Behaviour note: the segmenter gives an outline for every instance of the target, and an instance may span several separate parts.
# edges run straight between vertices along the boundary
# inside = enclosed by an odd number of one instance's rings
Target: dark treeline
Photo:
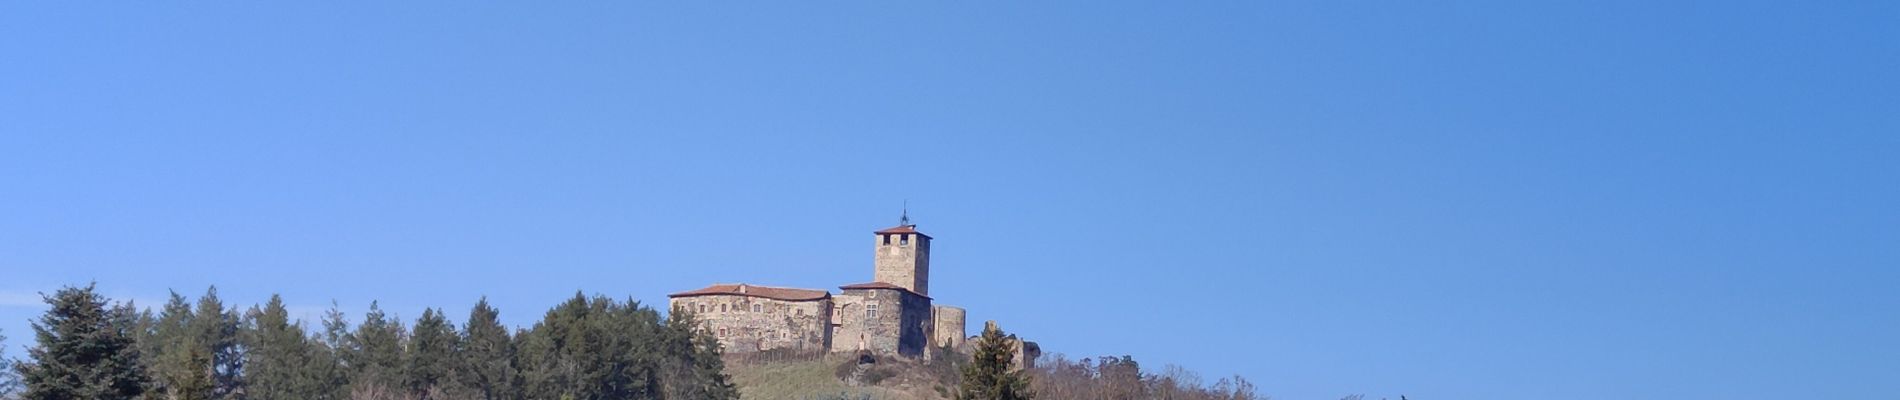
[[[10,364],[20,384],[8,385],[11,374],[0,374],[0,397],[39,400],[93,399],[264,400],[349,399],[353,400],[498,399],[738,399],[738,393],[724,373],[717,342],[681,312],[662,318],[659,312],[636,302],[578,295],[550,309],[532,328],[512,331],[499,323],[499,311],[480,300],[458,324],[441,309],[429,309],[411,324],[389,316],[372,303],[370,311],[354,325],[333,308],[314,328],[292,318],[279,296],[246,309],[225,305],[213,288],[194,301],[175,294],[157,311],[108,300],[90,286],[65,288],[45,298],[50,308],[33,323],[33,344],[26,357]]]

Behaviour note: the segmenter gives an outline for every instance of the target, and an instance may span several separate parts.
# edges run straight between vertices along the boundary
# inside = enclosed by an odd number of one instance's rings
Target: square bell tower
[[[898,226],[875,231],[874,281],[888,283],[902,287],[921,295],[928,296],[929,257],[931,237],[917,230],[915,225],[910,223],[906,211]]]

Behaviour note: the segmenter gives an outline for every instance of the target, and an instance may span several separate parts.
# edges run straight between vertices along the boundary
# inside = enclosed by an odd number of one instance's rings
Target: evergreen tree
[[[5,356],[5,346],[6,336],[0,333],[0,399],[12,399],[19,389],[19,379],[17,375],[13,373],[12,361]]]
[[[667,335],[665,339],[669,354],[669,372],[666,384],[668,398],[681,399],[739,399],[739,393],[736,387],[725,373],[720,345],[716,337],[701,327],[691,311],[676,308],[668,317],[665,328]]]
[[[472,387],[480,398],[486,400],[516,399],[519,375],[515,363],[515,346],[509,333],[499,320],[499,312],[490,306],[484,297],[473,307],[464,326],[462,364],[458,372],[459,380]]]
[[[415,397],[422,399],[435,398],[431,394],[460,393],[459,388],[453,387],[453,375],[458,363],[457,356],[460,345],[460,338],[452,324],[437,310],[427,308],[415,325],[408,341],[409,349],[405,367],[405,375],[408,382],[407,387]]]
[[[604,297],[588,298],[578,292],[575,297],[549,311],[543,319],[523,335],[518,358],[521,362],[526,399],[657,399],[663,397],[660,375],[662,356],[659,347],[662,333],[658,313],[630,300],[623,304]]]
[[[1017,370],[1013,363],[1016,350],[1016,338],[1012,335],[1006,335],[993,321],[986,324],[985,328],[976,345],[971,364],[963,369],[962,379],[956,398],[960,400],[1021,400],[1034,399],[1029,389],[1029,378],[1023,371]]]
[[[215,287],[211,287],[198,301],[195,310],[184,296],[173,291],[156,320],[152,319],[149,312],[142,314],[140,347],[148,369],[155,379],[150,390],[176,398],[197,398],[223,400],[238,398],[241,394],[243,361],[238,342],[239,318],[234,310],[226,310]],[[202,378],[209,382],[208,386],[198,387],[197,381]],[[185,388],[177,386],[188,383],[193,387]]]
[[[292,322],[280,296],[274,295],[263,307],[253,307],[248,313],[241,338],[245,350],[245,394],[251,398],[261,400],[277,400],[336,399],[336,391],[330,388],[333,383],[332,378],[337,372],[337,367],[328,350],[307,335],[301,322]]]
[[[352,348],[350,326],[345,316],[333,300],[332,306],[326,313],[322,324],[324,329],[321,349],[328,353],[327,358],[333,361],[335,366],[330,377],[328,388],[332,389],[331,398],[342,399],[349,397],[349,388],[353,386],[352,378],[355,368],[352,360],[354,352]]]
[[[348,334],[347,347],[343,352],[344,359],[349,368],[352,396],[359,394],[373,394],[382,396],[402,390],[407,384],[404,374],[404,329],[401,322],[390,320],[376,302],[372,302],[363,322],[355,331]]]
[[[163,377],[167,382],[167,397],[172,400],[211,400],[215,389],[212,375],[213,361],[203,345],[192,338],[187,338],[182,345],[174,348],[170,356],[177,359],[166,362],[173,367],[168,370],[169,376]]]
[[[151,374],[148,390],[155,393],[172,395],[171,387],[174,379],[187,376],[192,372],[184,370],[190,367],[183,352],[185,348],[183,341],[187,340],[187,331],[193,312],[188,299],[173,290],[155,318],[149,310],[141,313],[137,330],[138,344],[146,370]]]
[[[186,327],[194,350],[202,352],[208,359],[207,370],[212,384],[209,399],[226,400],[238,398],[243,391],[244,360],[240,350],[238,337],[240,318],[235,309],[226,309],[218,295],[216,287],[210,287],[200,299]],[[184,357],[188,360],[197,356],[188,354]]]
[[[83,287],[67,287],[44,299],[51,306],[42,317],[32,323],[38,345],[28,352],[32,362],[19,365],[17,369],[26,383],[25,400],[57,400],[78,399],[101,400],[132,400],[145,394],[147,380],[135,339],[138,313],[126,304],[107,309],[107,300],[95,292],[94,285]]]

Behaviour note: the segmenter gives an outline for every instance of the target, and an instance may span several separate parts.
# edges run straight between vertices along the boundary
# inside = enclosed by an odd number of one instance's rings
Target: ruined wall
[[[880,353],[916,357],[923,356],[928,345],[932,324],[932,310],[929,299],[906,291],[893,289],[846,289],[834,298],[834,321],[832,351],[843,352],[865,350]]]
[[[907,288],[919,294],[928,295],[930,239],[922,234],[911,233],[874,235],[874,280],[893,284]]]
[[[804,350],[823,350],[831,348],[831,325],[832,299],[789,301],[742,295],[705,295],[672,298],[670,306],[675,310],[682,309],[692,311],[701,323],[718,337],[726,352],[747,352],[786,348]]]
[[[966,311],[958,307],[939,305],[933,307],[933,320],[934,330],[930,343],[932,347],[948,346],[952,348],[960,348],[968,337],[965,325]]]
[[[1026,341],[1019,338],[1014,335],[1009,336],[1014,343],[1015,352],[1012,356],[1013,362],[1011,370],[1032,369],[1036,367],[1036,360],[1041,357],[1041,353],[1040,346],[1036,342]]]

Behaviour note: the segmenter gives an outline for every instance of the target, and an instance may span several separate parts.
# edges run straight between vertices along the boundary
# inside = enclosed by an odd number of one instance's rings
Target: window
[[[900,245],[908,246],[910,242],[910,234],[905,234],[900,236]]]
[[[891,240],[890,240],[892,235],[888,234],[884,234],[886,235],[882,235],[882,243],[883,245],[887,245],[891,244]]]
[[[718,332],[718,336],[720,337],[724,337],[728,336],[728,328],[720,328]]]
[[[709,311],[708,309],[708,305],[704,304],[698,304],[698,312],[703,313],[705,313]]]
[[[802,318],[803,314],[804,316],[803,309],[796,309],[795,312],[795,316],[801,316]]]
[[[752,307],[752,312],[763,312],[763,305],[761,304],[753,304]]]
[[[726,312],[727,310],[727,305],[725,304],[721,304],[720,307],[720,312]]]
[[[879,305],[875,303],[871,303],[866,305],[866,319],[868,320],[877,319]]]

